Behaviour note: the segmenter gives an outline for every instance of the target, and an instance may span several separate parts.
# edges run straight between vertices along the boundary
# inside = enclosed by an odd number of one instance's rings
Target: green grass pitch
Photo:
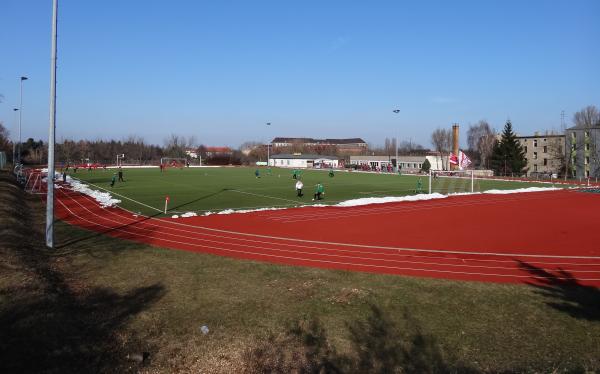
[[[255,177],[255,167],[207,167],[205,168],[170,168],[162,174],[158,168],[134,169],[123,169],[125,182],[118,182],[111,189],[110,181],[115,170],[95,170],[90,172],[83,170],[71,175],[94,188],[107,190],[122,201],[121,206],[126,209],[148,215],[155,214],[164,209],[165,195],[170,197],[168,213],[196,212],[200,214],[209,211],[218,211],[226,209],[255,209],[269,207],[290,207],[302,205],[313,204],[312,198],[317,182],[325,185],[325,195],[322,204],[334,204],[345,200],[369,197],[402,196],[415,194],[419,177],[421,179],[423,192],[428,193],[428,176],[401,175],[336,171],[334,177],[329,177],[326,170],[302,170],[301,178],[304,184],[304,197],[300,198],[296,196],[295,185],[291,169],[272,168],[272,174],[268,173],[266,168],[260,168],[260,178]],[[442,193],[465,192],[470,190],[470,179],[441,177],[433,182],[432,191]],[[475,191],[483,191],[491,189],[511,189],[535,186],[548,186],[548,184],[541,184],[475,179]]]

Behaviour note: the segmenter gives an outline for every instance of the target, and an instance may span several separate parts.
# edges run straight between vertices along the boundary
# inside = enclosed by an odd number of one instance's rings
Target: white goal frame
[[[160,162],[161,165],[168,165],[167,162],[174,161],[179,161],[184,165],[182,166],[187,166],[188,161],[187,158],[181,158],[165,157],[161,157]]]
[[[441,177],[460,178],[469,178],[471,182],[470,188],[470,192],[473,193],[474,191],[474,169],[466,170],[431,170],[430,168],[429,172],[428,191],[430,195],[432,192],[432,181],[436,174]]]

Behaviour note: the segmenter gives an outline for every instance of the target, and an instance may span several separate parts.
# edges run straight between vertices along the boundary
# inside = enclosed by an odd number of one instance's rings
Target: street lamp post
[[[270,166],[270,147],[271,143],[272,142],[268,141],[267,146],[267,166]],[[266,125],[269,126],[272,124],[269,122],[267,122]]]
[[[28,78],[24,76],[20,76],[20,96],[19,117],[19,127],[18,134],[19,132],[18,155],[17,153],[19,164],[21,160],[21,146],[22,138],[21,140],[22,118],[22,113],[23,91],[23,81],[27,80]]]
[[[398,151],[398,138],[396,135],[395,141],[396,165],[396,173],[398,172],[399,168]],[[396,109],[392,111],[395,113],[398,114],[400,113],[400,110],[398,109]]]
[[[13,159],[12,157],[13,166],[16,166],[17,162],[16,153],[16,149],[17,143],[14,139],[13,141]],[[15,113],[20,110],[17,108],[13,108],[13,110]]]

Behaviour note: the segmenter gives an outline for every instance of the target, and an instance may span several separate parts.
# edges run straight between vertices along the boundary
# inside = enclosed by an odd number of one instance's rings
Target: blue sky
[[[560,129],[560,112],[564,109],[569,124],[573,113],[587,105],[600,106],[600,0],[538,1],[272,1],[88,1],[60,0],[57,102],[57,139],[144,137],[149,142],[159,144],[171,133],[195,136],[200,144],[237,146],[245,140],[267,140],[275,136],[334,137],[361,137],[372,144],[383,144],[385,138],[397,136],[427,146],[433,129],[459,123],[463,140],[469,125],[485,118],[499,131],[508,117],[519,134]],[[1,0],[0,5],[0,92],[4,97],[0,106],[0,120],[16,136],[16,115],[11,109],[19,104],[19,76],[29,76],[24,86],[23,137],[47,138],[50,59],[51,0]]]

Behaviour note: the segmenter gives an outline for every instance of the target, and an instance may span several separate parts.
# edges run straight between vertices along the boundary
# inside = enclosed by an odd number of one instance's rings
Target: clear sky
[[[560,128],[560,110],[565,110],[568,125],[574,112],[587,105],[600,105],[600,0],[490,1],[311,1],[241,1],[125,0],[101,1],[60,0],[57,87],[57,138],[123,138],[129,135],[143,136],[147,142],[161,144],[170,133],[195,136],[200,144],[237,146],[245,140],[267,140],[275,136],[332,137],[361,137],[372,144],[383,144],[385,138],[397,136],[430,147],[430,135],[433,129],[459,123],[463,140],[468,125],[485,118],[499,131],[508,117],[519,134]],[[22,136],[47,139],[50,65],[51,0],[0,0],[0,92],[0,119],[15,136],[17,117],[11,108],[19,106],[19,77],[25,74]]]

